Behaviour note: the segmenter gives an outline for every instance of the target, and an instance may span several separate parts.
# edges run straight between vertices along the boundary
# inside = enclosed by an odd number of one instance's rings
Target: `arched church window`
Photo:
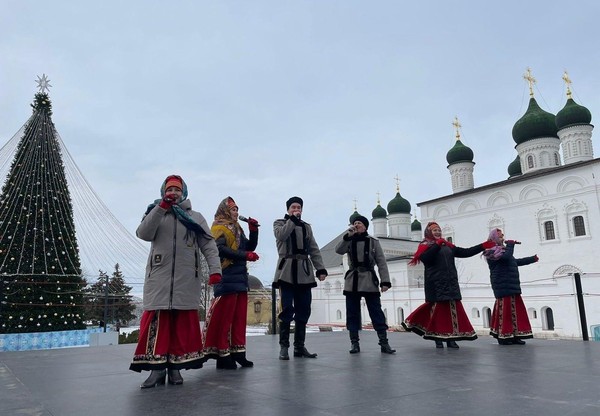
[[[451,243],[453,242],[453,241],[452,237],[447,237],[447,239],[446,240]]]
[[[400,307],[397,310],[397,314],[399,324],[400,323],[404,321],[404,311],[402,307]]]
[[[542,310],[542,329],[545,330],[554,330],[554,321],[553,312],[551,308],[549,307],[544,307]]]
[[[491,318],[491,309],[488,307],[484,307],[483,310],[483,327],[486,328],[490,328]]]
[[[528,168],[533,168],[534,166],[534,160],[532,155],[529,155],[527,158]]]
[[[556,166],[559,166],[560,164],[559,157],[558,153],[554,153],[554,161]]]
[[[557,237],[555,237],[555,233],[553,221],[546,221],[544,223],[545,239],[548,240],[553,240]]]
[[[478,309],[477,308],[473,308],[472,311],[472,318],[480,318],[480,313]]]
[[[586,235],[585,225],[583,216],[575,216],[573,219],[573,224],[575,236],[582,236]]]
[[[337,310],[336,313],[336,318],[337,320],[341,320],[342,318],[342,314],[341,310]]]

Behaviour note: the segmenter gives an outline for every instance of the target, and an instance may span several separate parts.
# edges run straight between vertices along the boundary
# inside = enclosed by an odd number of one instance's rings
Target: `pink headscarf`
[[[488,239],[496,244],[496,246],[492,248],[485,250],[482,254],[486,259],[491,260],[497,260],[503,255],[505,251],[505,247],[500,240],[499,235],[500,229],[494,227],[489,234]]]

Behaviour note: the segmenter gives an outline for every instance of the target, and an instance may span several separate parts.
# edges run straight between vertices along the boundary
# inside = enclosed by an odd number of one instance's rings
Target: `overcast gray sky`
[[[269,283],[277,261],[271,223],[285,214],[285,201],[294,194],[305,198],[304,218],[312,224],[319,244],[324,245],[345,228],[356,198],[359,212],[370,218],[380,191],[383,208],[395,195],[395,175],[401,177],[400,193],[413,204],[452,193],[445,155],[454,143],[453,117],[457,115],[462,125],[462,141],[475,152],[475,186],[506,180],[508,164],[517,156],[510,130],[527,108],[528,90],[522,75],[529,66],[538,82],[534,91],[541,108],[556,114],[566,102],[562,71],[569,70],[575,101],[591,109],[593,122],[600,107],[599,2],[591,0],[567,3],[556,1],[330,1],[106,1],[98,2],[1,0],[0,27],[0,146],[10,139],[30,116],[37,76],[46,73],[50,79],[55,125],[82,172],[115,216],[133,233],[148,203],[158,196],[159,187],[166,174],[181,174],[188,184],[193,206],[211,221],[219,201],[229,194],[238,202],[241,215],[256,217],[262,224],[258,250],[261,258],[250,272]]]

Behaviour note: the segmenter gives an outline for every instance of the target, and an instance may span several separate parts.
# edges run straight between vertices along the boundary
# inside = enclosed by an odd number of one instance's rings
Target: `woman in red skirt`
[[[502,230],[497,228],[490,231],[489,240],[496,244],[493,248],[485,250],[483,254],[487,261],[490,271],[490,278],[493,291],[496,299],[493,310],[490,327],[490,334],[502,345],[509,345],[514,344],[525,345],[524,339],[533,337],[531,327],[525,306],[521,297],[520,281],[518,267],[539,261],[537,255],[518,259],[513,256],[515,244],[521,244],[514,240],[505,240]]]
[[[437,348],[443,348],[443,341],[446,341],[448,348],[459,348],[456,340],[475,340],[477,336],[462,306],[458,275],[455,263],[455,257],[463,258],[473,256],[496,244],[489,241],[469,248],[458,247],[442,238],[441,229],[437,223],[430,221],[425,229],[424,238],[420,244],[409,265],[415,265],[421,261],[425,267],[425,302],[409,315],[401,325],[408,331],[412,331],[426,339],[434,340]]]
[[[142,383],[141,388],[149,388],[164,384],[168,372],[168,383],[178,385],[184,382],[179,370],[203,367],[202,339],[198,314],[202,280],[199,275],[199,262],[204,255],[209,267],[209,284],[216,284],[221,279],[221,270],[217,247],[206,221],[201,214],[191,209],[191,204],[187,197],[187,186],[180,176],[173,175],[166,178],[161,187],[161,198],[149,206],[136,233],[141,240],[152,242],[146,270],[143,299],[144,311],[141,321],[139,340],[130,369],[137,372],[151,371],[150,376]]]
[[[248,292],[249,288],[247,262],[257,261],[260,257],[254,252],[258,242],[258,220],[251,218],[247,219],[249,230],[249,240],[238,222],[239,216],[237,204],[230,196],[221,201],[216,211],[211,231],[216,241],[219,252],[223,274],[221,281],[213,287],[214,293],[214,298],[207,316],[204,345],[204,352],[207,358],[216,358],[218,369],[237,369],[237,362],[243,367],[252,367],[254,363],[246,358],[246,335]]]

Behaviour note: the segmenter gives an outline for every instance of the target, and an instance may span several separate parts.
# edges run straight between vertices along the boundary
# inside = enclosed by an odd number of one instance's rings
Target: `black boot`
[[[512,339],[512,344],[520,345],[524,345],[527,343],[523,340],[516,337]]]
[[[280,321],[279,330],[280,328],[280,334],[279,341],[280,347],[279,360],[289,360],[288,349],[290,345],[289,341],[290,331],[290,323],[286,322]]]
[[[510,339],[504,339],[498,338],[497,340],[498,344],[503,345],[512,345],[513,343],[514,342]]]
[[[225,369],[232,370],[237,368],[236,362],[234,360],[231,354],[229,354],[229,355],[217,358],[216,368],[219,369]]]
[[[176,369],[169,369],[168,372],[168,380],[169,384],[174,385],[179,385],[183,384],[183,379],[180,373],[180,370]]]
[[[316,353],[310,353],[305,347],[306,325],[305,323],[300,323],[296,322],[294,336],[294,357],[314,358],[318,357]]]
[[[444,348],[443,343],[441,340],[435,340],[436,349],[437,348],[442,348],[442,349]]]
[[[381,347],[381,352],[384,353],[389,354],[393,354],[397,351],[393,349],[390,347],[387,337],[386,330],[377,331],[377,332],[379,340],[379,344]]]
[[[150,376],[142,383],[140,387],[141,389],[152,388],[158,385],[164,385],[166,377],[166,370],[152,370]]]
[[[360,353],[359,336],[358,331],[350,331],[351,349],[348,353],[353,354]]]
[[[233,353],[231,354],[235,362],[239,364],[243,367],[253,367],[254,363],[253,362],[246,359],[246,352],[244,351],[245,352],[241,352]]]
[[[453,349],[458,349],[459,347],[457,343],[453,340],[448,340],[447,343],[447,347]]]

